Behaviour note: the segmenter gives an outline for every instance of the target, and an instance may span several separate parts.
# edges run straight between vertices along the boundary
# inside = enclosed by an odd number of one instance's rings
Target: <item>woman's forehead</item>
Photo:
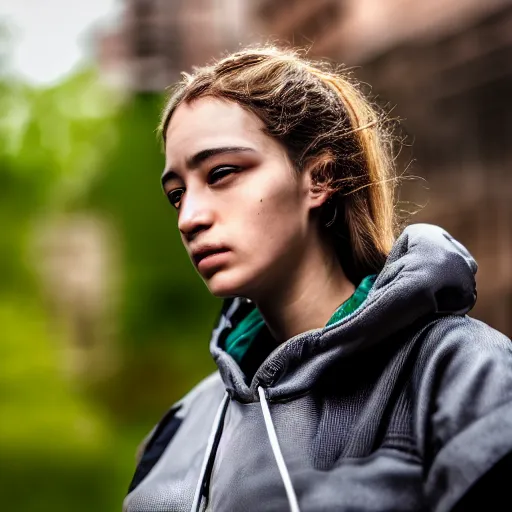
[[[243,108],[235,102],[208,97],[204,97],[188,102],[184,102],[177,107],[169,123],[166,135],[167,139],[185,136],[193,133],[196,138],[198,135],[225,132],[232,134],[240,134],[246,136],[254,136],[260,134],[263,127],[262,121],[254,114]]]
[[[234,102],[206,97],[189,102],[185,102],[179,105],[171,118],[166,134],[166,157],[169,165],[179,165],[174,161],[187,159],[192,155],[204,150],[217,147],[232,147],[236,146],[252,148],[256,151],[268,151],[276,142],[263,131],[264,125],[258,117]]]

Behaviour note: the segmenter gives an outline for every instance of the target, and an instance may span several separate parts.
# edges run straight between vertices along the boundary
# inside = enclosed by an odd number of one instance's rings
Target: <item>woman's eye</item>
[[[169,201],[173,207],[178,208],[180,202],[183,195],[184,191],[183,189],[177,189],[170,191],[167,195]]]
[[[208,183],[213,184],[224,178],[226,176],[234,172],[236,172],[239,168],[235,166],[220,166],[211,170],[208,176]]]

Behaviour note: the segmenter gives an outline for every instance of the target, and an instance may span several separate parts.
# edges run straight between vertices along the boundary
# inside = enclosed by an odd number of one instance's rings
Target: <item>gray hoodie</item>
[[[512,346],[506,337],[481,322],[466,316],[476,300],[475,278],[476,263],[464,247],[443,230],[432,225],[414,225],[406,228],[395,244],[364,303],[356,311],[333,325],[299,334],[275,348],[248,382],[235,360],[223,350],[223,341],[232,328],[243,299],[228,300],[212,336],[210,349],[219,369],[173,406],[150,435],[124,503],[126,512],[194,511],[201,510],[226,511],[446,511],[451,510],[485,474],[512,451]]]

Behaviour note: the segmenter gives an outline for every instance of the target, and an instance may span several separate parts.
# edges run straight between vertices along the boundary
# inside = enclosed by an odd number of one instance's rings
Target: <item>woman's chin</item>
[[[236,279],[233,275],[229,275],[229,272],[223,271],[219,271],[210,278],[204,280],[210,292],[216,297],[221,298],[225,298],[239,296],[245,297],[247,292],[247,285],[246,280],[240,279]]]

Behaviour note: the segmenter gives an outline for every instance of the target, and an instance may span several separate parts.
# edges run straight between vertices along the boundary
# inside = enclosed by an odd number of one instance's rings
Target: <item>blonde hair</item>
[[[329,188],[330,198],[325,208],[337,214],[334,224],[329,228],[341,264],[348,277],[356,284],[367,275],[381,271],[394,240],[394,190],[395,180],[390,133],[386,129],[385,116],[369,103],[359,89],[359,85],[345,73],[336,70],[323,63],[313,63],[300,56],[296,51],[266,47],[254,49],[250,48],[229,55],[208,66],[197,68],[193,74],[184,74],[182,81],[175,86],[162,114],[159,130],[165,144],[166,131],[173,113],[179,104],[207,96],[234,101],[263,120],[266,134],[282,142],[298,173],[308,166],[319,184]]]

